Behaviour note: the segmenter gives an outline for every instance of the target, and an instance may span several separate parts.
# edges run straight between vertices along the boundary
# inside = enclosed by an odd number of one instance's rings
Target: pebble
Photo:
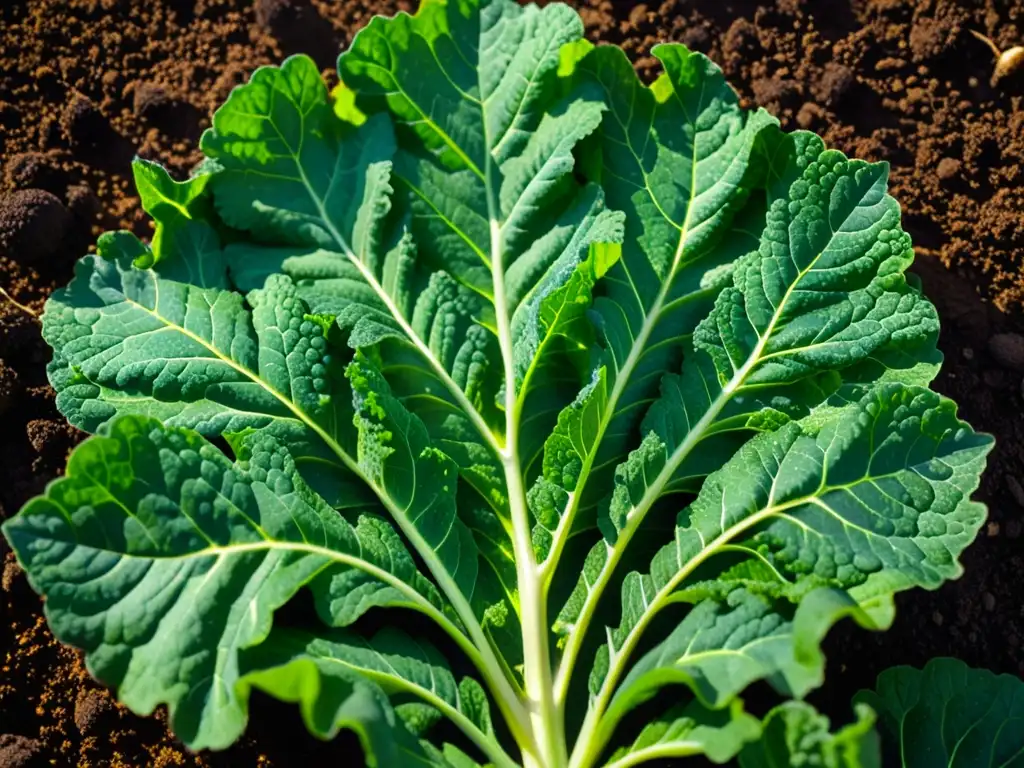
[[[1006,482],[1011,494],[1019,506],[1024,507],[1024,489],[1016,478],[1011,475],[1006,475]]]
[[[970,361],[974,359],[974,351],[971,347],[967,347],[962,350],[963,357],[967,360]]]
[[[995,596],[988,592],[983,594],[983,601],[985,609],[990,612],[994,610],[996,605],[996,600]]]
[[[946,157],[939,161],[936,171],[938,178],[942,181],[949,181],[959,176],[961,172],[962,162],[954,158]]]
[[[1000,530],[1000,526],[998,522],[994,521],[991,521],[987,523],[986,532],[988,537],[998,537]]]
[[[940,612],[936,611],[932,615],[932,620],[936,625],[941,627],[944,621],[943,615]]]
[[[1014,333],[994,334],[989,340],[989,351],[996,362],[1001,366],[1007,369],[1017,371],[1024,371],[1024,336]]]

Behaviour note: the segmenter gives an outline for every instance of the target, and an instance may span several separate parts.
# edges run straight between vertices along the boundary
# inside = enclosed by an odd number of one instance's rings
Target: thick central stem
[[[500,225],[492,217],[491,230],[492,275],[498,337],[504,362],[506,427],[505,444],[501,451],[513,532],[513,546],[516,561],[524,659],[524,674],[528,711],[536,754],[524,752],[524,765],[528,768],[562,768],[568,763],[567,750],[561,730],[554,698],[547,616],[546,591],[533,549],[528,510],[518,446],[518,434],[520,415],[514,367],[510,318],[504,287]]]

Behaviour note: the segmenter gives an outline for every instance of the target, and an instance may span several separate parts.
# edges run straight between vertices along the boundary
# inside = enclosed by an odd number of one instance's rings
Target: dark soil
[[[1024,675],[1024,601],[1019,581],[1024,570],[1024,392],[1024,196],[1024,89],[1019,78],[992,83],[993,54],[967,31],[982,31],[1003,48],[1024,42],[1024,0],[667,0],[663,2],[579,1],[591,38],[622,44],[646,77],[658,71],[649,49],[658,41],[681,41],[717,60],[749,105],[762,105],[780,117],[787,128],[808,128],[853,156],[892,163],[892,192],[904,206],[905,224],[918,246],[917,270],[944,321],[941,345],[947,360],[936,388],[959,401],[964,418],[999,441],[977,497],[989,505],[990,521],[964,559],[966,574],[936,593],[905,595],[893,631],[876,635],[843,625],[826,641],[831,664],[827,688],[815,695],[818,705],[842,719],[851,694],[891,663],[923,664],[932,655],[956,655],[973,665]],[[0,299],[0,518],[11,514],[61,471],[69,450],[82,436],[58,415],[43,369],[50,356],[33,318],[52,289],[69,281],[73,263],[103,229],[122,227],[149,233],[130,179],[129,161],[137,152],[183,174],[198,160],[197,140],[212,111],[253,68],[302,49],[329,73],[334,57],[372,13],[409,9],[411,2],[298,0],[32,0],[0,3],[0,285],[13,300]],[[244,742],[223,754],[192,756],[168,735],[160,718],[134,717],[89,679],[76,653],[55,643],[45,625],[40,604],[1,541],[3,563],[0,629],[0,766],[66,765],[93,766],[303,766],[314,760],[351,765],[353,744],[345,739],[324,746],[305,736],[294,708],[258,701]]]

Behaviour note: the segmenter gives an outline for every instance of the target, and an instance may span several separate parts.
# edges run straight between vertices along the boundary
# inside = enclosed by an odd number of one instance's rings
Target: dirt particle
[[[71,223],[71,216],[59,199],[51,193],[41,189],[18,190],[0,200],[0,249],[27,262],[42,260],[54,254],[60,245]]]
[[[1002,333],[993,335],[988,342],[989,351],[996,363],[1006,369],[1016,371],[1024,371],[1024,336],[1014,333]]]
[[[793,107],[800,95],[800,87],[794,80],[777,77],[765,77],[752,82],[751,86],[757,105],[764,107],[774,114],[779,115],[786,109]]]
[[[1024,527],[1019,519],[1012,519],[1007,524],[1007,537],[1011,539],[1018,539],[1022,531],[1022,527]]]
[[[830,61],[826,66],[821,76],[812,88],[812,94],[820,103],[830,106],[834,106],[838,104],[843,96],[849,91],[856,81],[853,71],[847,66]]]
[[[826,113],[824,109],[818,105],[812,102],[807,102],[801,107],[796,116],[797,123],[803,130],[812,130],[820,121],[826,117]]]
[[[946,157],[940,160],[937,167],[936,172],[940,180],[945,181],[949,181],[955,179],[960,175],[962,167],[962,162],[954,158]]]
[[[733,22],[722,39],[723,50],[725,58],[747,56],[759,50],[760,44],[756,26],[750,20],[740,17]]]
[[[23,570],[15,558],[11,557],[3,562],[2,576],[0,576],[0,589],[7,593],[12,593],[18,581],[23,575]]]
[[[994,610],[996,606],[996,599],[994,595],[988,591],[983,594],[983,603],[986,610],[990,612]]]
[[[15,734],[2,734],[0,738],[0,765],[4,768],[32,768],[46,763],[40,759],[42,746],[39,741]]]
[[[951,44],[952,38],[950,25],[947,21],[928,17],[921,17],[914,24],[910,32],[909,41],[914,61],[921,62],[941,56]]]
[[[648,23],[650,14],[647,5],[643,3],[639,3],[631,9],[628,18],[628,22],[634,29],[638,29]]]
[[[114,709],[108,693],[99,689],[82,689],[79,693],[75,703],[74,720],[77,728],[83,735],[87,735],[96,728],[99,720]]]
[[[935,611],[932,615],[932,620],[935,625],[941,627],[944,622],[944,617],[939,611]]]
[[[99,212],[101,207],[100,200],[88,184],[76,184],[68,187],[66,191],[66,207],[80,222],[91,222]]]
[[[150,119],[162,108],[166,109],[171,99],[166,88],[153,83],[143,82],[135,85],[133,97],[133,109],[136,115]]]

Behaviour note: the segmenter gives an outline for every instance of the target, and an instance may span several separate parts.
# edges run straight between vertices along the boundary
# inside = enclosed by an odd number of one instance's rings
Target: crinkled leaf
[[[819,714],[809,704],[793,701],[774,708],[765,719],[761,738],[755,743],[748,744],[739,755],[739,768],[774,768],[778,766],[814,765],[823,768],[881,768],[881,759],[877,734],[874,729],[875,715],[867,706],[856,706],[857,720],[834,733],[830,732],[829,718]]]
[[[559,615],[555,629],[568,634],[581,620],[586,623],[627,546],[651,507],[665,494],[698,488],[706,475],[722,466],[753,432],[775,429],[824,405],[843,384],[844,371],[859,383],[867,360],[889,359],[878,352],[901,344],[909,353],[897,361],[908,366],[915,359],[931,360],[939,324],[934,309],[902,275],[913,256],[908,237],[900,228],[899,205],[885,193],[887,166],[847,160],[839,153],[824,149],[819,138],[801,134],[780,139],[772,169],[780,168],[787,179],[786,195],[771,202],[759,249],[737,260],[728,285],[718,294],[711,312],[696,328],[680,375],[669,373],[662,380],[660,397],[652,404],[643,422],[643,441],[614,472],[614,488],[598,520],[604,538],[587,559],[577,587]]]
[[[709,477],[695,502],[680,515],[673,542],[658,552],[647,575],[629,574],[622,585],[623,620],[598,653],[589,685],[599,711],[611,701],[605,728],[660,686],[674,681],[687,683],[704,702],[718,707],[754,680],[782,674],[781,689],[798,697],[819,682],[824,659],[815,649],[824,633],[815,615],[843,614],[843,607],[806,593],[818,587],[831,588],[874,611],[888,612],[884,597],[914,586],[932,588],[960,574],[959,554],[972,541],[984,518],[984,507],[969,500],[993,442],[957,419],[954,404],[925,389],[891,384],[880,386],[829,424],[808,433],[797,421],[750,441],[723,468]],[[715,585],[699,584],[689,594],[684,586],[710,557],[739,552],[765,565],[766,585],[748,577],[746,589],[728,595],[729,612],[715,598],[699,604],[668,639],[637,663],[612,696],[630,655],[653,617],[674,602],[694,602]],[[798,612],[810,616],[792,625],[767,599],[777,597],[801,602]],[[710,652],[710,667],[699,657],[695,667],[693,653],[704,646]],[[727,592],[737,585],[726,582],[720,586]],[[755,598],[747,589],[767,595]]]
[[[339,73],[368,112],[387,111],[395,120],[398,149],[395,159],[396,204],[407,211],[410,230],[419,245],[420,258],[453,279],[477,301],[476,318],[495,334],[499,349],[491,359],[506,358],[497,375],[514,378],[514,391],[504,393],[499,407],[519,416],[518,452],[526,481],[536,475],[542,445],[559,409],[573,398],[581,382],[573,360],[583,338],[565,339],[565,332],[589,301],[595,267],[587,258],[590,244],[622,239],[621,215],[606,210],[599,186],[579,184],[573,177],[574,148],[599,125],[604,107],[597,91],[566,93],[558,73],[561,46],[579,40],[584,29],[577,14],[560,3],[541,8],[501,0],[466,3],[425,0],[416,15],[373,19],[339,61]]]
[[[191,430],[167,427],[150,418],[123,415],[73,451],[65,478],[56,481],[2,527],[36,589],[46,597],[46,614],[56,637],[85,650],[87,666],[102,681],[117,688],[121,700],[134,711],[149,715],[159,704],[168,704],[172,729],[193,749],[226,747],[242,733],[247,715],[246,698],[236,693],[240,651],[267,638],[274,612],[302,587],[356,568],[390,591],[389,605],[409,607],[433,616],[452,629],[436,589],[417,572],[396,540],[383,547],[347,522],[304,486],[288,454],[272,438],[256,435],[249,441],[246,461],[233,462]]]
[[[51,295],[43,316],[43,336],[55,351],[48,371],[60,409],[73,424],[92,433],[120,412],[154,416],[170,426],[192,427],[208,437],[270,426],[299,460],[330,482],[358,498],[359,492],[341,455],[354,454],[355,433],[351,426],[351,397],[339,375],[333,373],[324,326],[309,316],[291,280],[278,274],[269,278],[264,288],[249,295],[248,308],[240,295],[224,289],[191,284],[165,277],[167,271],[180,275],[185,254],[182,250],[147,269],[136,267],[138,241],[126,232],[101,243],[101,256],[86,256],[76,266],[76,277],[69,286]]]
[[[625,213],[625,233],[621,256],[598,287],[594,308],[607,351],[593,373],[593,385],[560,415],[559,426],[545,448],[544,475],[538,491],[539,542],[550,541],[562,516],[584,518],[566,525],[593,524],[595,503],[609,490],[609,472],[635,444],[636,430],[665,372],[677,368],[684,342],[710,308],[725,277],[714,271],[754,247],[763,225],[764,185],[767,165],[760,138],[777,123],[763,111],[747,115],[719,69],[706,58],[677,45],[661,45],[654,49],[666,71],[651,88],[642,85],[622,50],[604,46],[592,51],[578,64],[574,79],[581,93],[595,88],[604,94],[608,108],[596,139],[596,157],[584,168],[603,189],[610,207]],[[575,437],[567,444],[565,433]]]

